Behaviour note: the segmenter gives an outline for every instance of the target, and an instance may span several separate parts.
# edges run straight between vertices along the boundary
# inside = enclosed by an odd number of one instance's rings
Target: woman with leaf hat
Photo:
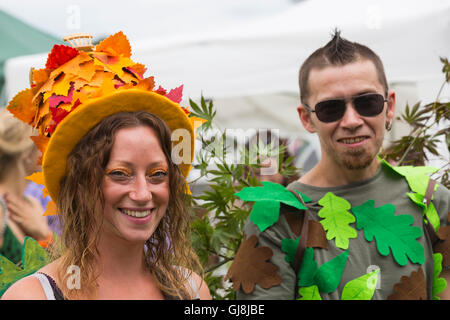
[[[185,203],[186,181],[193,155],[195,117],[189,117],[189,112],[180,106],[182,87],[167,92],[160,86],[156,91],[153,77],[144,78],[145,66],[132,62],[130,45],[124,34],[120,32],[102,41],[94,50],[88,46],[82,49],[55,45],[48,57],[46,68],[33,71],[32,87],[18,94],[9,104],[8,110],[22,120],[38,128],[39,135],[32,138],[43,153],[42,163],[43,171],[30,178],[44,184],[53,201],[48,205],[46,214],[57,213],[63,229],[56,259],[31,276],[19,280],[5,292],[3,299],[175,299],[210,298],[208,287],[198,274],[201,268],[189,240],[189,214]],[[170,137],[175,132],[182,137],[181,141]]]

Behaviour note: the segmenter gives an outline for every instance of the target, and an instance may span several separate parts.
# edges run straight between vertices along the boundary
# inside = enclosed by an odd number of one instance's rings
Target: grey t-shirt
[[[425,261],[423,265],[413,263],[408,259],[406,266],[401,266],[395,261],[391,252],[386,256],[382,256],[377,249],[376,240],[367,241],[362,230],[357,230],[355,223],[350,224],[357,232],[357,237],[349,240],[348,259],[340,282],[337,289],[328,294],[321,293],[321,298],[337,300],[341,299],[342,290],[347,282],[379,268],[380,270],[377,284],[372,300],[385,299],[394,292],[393,286],[400,281],[402,276],[410,276],[411,272],[416,271],[421,267],[424,273],[426,282],[427,298],[432,299],[433,265],[434,267],[432,245],[424,223],[422,209],[411,200],[406,194],[411,191],[405,178],[397,174],[385,165],[380,165],[379,169],[374,176],[364,181],[338,187],[324,188],[315,187],[296,182],[289,185],[287,189],[296,190],[308,196],[313,201],[306,204],[310,210],[306,211],[310,220],[321,221],[318,211],[323,207],[317,203],[327,192],[331,192],[335,195],[344,198],[350,203],[352,208],[358,206],[371,199],[375,201],[375,208],[387,204],[392,204],[396,208],[394,215],[411,215],[414,219],[412,226],[420,227],[424,234],[416,240],[424,247]],[[265,290],[256,284],[254,291],[250,294],[246,294],[240,289],[237,293],[237,299],[284,299],[288,300],[297,298],[296,287],[297,278],[293,267],[285,260],[286,254],[281,249],[282,240],[288,238],[293,240],[297,239],[297,235],[292,231],[286,219],[286,215],[281,209],[279,220],[273,225],[262,232],[251,221],[247,221],[244,231],[246,236],[258,235],[258,246],[268,246],[274,251],[270,262],[278,267],[278,271],[283,280],[281,284]],[[448,213],[450,209],[450,191],[443,186],[439,186],[434,194],[433,203],[439,215],[441,227],[448,225]],[[334,240],[327,241],[328,250],[321,248],[314,248],[314,259],[319,266],[346,251],[337,247]],[[297,209],[290,208],[291,213]]]

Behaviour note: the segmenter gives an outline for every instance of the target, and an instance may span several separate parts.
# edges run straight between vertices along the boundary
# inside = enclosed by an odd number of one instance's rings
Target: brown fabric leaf
[[[433,250],[436,253],[441,253],[443,257],[442,264],[444,266],[449,266],[450,264],[450,226],[441,226],[438,230],[437,235],[440,240],[434,245]]]
[[[426,300],[427,296],[426,283],[424,273],[420,266],[418,271],[413,271],[408,278],[408,276],[402,276],[400,282],[396,283],[393,288],[394,289],[394,293],[388,296],[387,300]]]
[[[281,277],[278,273],[277,267],[268,261],[273,255],[272,249],[268,247],[256,247],[258,240],[257,235],[253,235],[248,238],[243,240],[237,252],[233,262],[228,271],[225,277],[225,280],[230,279],[233,283],[233,288],[236,292],[241,287],[246,294],[250,294],[254,289],[256,283],[263,288],[267,289],[273,286],[279,285],[282,281]]]
[[[305,245],[308,247],[312,247],[328,249],[325,230],[320,222],[312,220],[309,220],[307,244]],[[288,212],[284,215],[290,227],[292,232],[297,236],[301,235],[301,231],[303,224],[303,214],[293,213]]]
[[[307,247],[312,247],[328,249],[325,230],[320,222],[312,220],[309,221],[309,226],[307,243]]]

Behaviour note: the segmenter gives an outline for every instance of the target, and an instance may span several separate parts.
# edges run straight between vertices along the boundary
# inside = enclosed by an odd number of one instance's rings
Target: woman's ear
[[[298,114],[301,122],[306,130],[311,133],[315,133],[316,131],[314,124],[311,119],[311,112],[308,111],[302,103],[297,109]]]

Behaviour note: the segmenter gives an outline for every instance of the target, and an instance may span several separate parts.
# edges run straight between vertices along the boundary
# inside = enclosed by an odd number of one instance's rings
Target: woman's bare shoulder
[[[45,294],[39,279],[32,275],[20,279],[16,282],[6,290],[6,292],[2,295],[1,299],[4,300],[45,300],[46,298]]]
[[[45,300],[46,296],[43,288],[40,281],[36,276],[30,275],[19,280],[9,287],[1,297],[2,300]],[[40,269],[38,272],[41,272],[49,275],[55,278],[55,272],[58,262],[54,261]]]

